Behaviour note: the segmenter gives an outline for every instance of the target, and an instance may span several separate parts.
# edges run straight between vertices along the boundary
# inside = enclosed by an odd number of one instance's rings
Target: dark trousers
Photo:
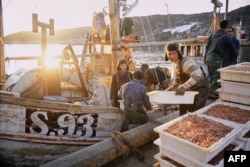
[[[220,83],[218,81],[220,78],[220,72],[216,70],[222,68],[222,62],[221,57],[220,59],[217,55],[216,57],[207,58],[206,61],[207,66],[208,68],[209,80],[209,84],[210,94],[214,94],[217,89],[221,87]]]
[[[193,112],[205,106],[207,98],[208,98],[209,90],[208,85],[204,86],[202,86],[195,89],[193,89],[193,91],[197,91],[199,92],[196,96],[195,94],[194,103],[192,104],[181,104],[179,109],[180,113],[180,115],[183,115],[187,113],[188,112]]]

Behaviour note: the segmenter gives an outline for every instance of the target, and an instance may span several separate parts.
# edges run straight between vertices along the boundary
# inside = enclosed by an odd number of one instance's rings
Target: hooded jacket
[[[121,72],[120,65],[123,64],[127,64],[127,61],[124,59],[120,59],[116,69],[117,71],[113,74],[112,78],[111,87],[110,95],[110,99],[113,104],[114,107],[120,107],[118,100],[122,98],[119,98],[118,96],[118,92],[123,84],[124,84],[132,80],[132,73],[129,72],[129,70],[128,66],[126,72]]]

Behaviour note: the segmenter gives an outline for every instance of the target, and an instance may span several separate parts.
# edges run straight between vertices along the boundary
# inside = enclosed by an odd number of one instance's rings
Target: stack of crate
[[[238,64],[226,67],[218,70],[219,71],[221,76],[221,80],[218,82],[221,82],[221,88],[218,90],[219,94],[219,98],[220,100],[239,104],[245,105],[250,107],[250,62],[244,62]],[[243,141],[244,143],[243,149],[246,150],[250,150],[250,127],[247,127],[248,129],[245,134],[242,135],[239,140]]]
[[[153,142],[159,147],[160,152],[153,157],[157,159],[161,167],[180,167],[184,166],[201,167],[223,167],[224,163],[224,158],[220,159],[214,166],[212,160],[221,152],[227,147],[231,144],[235,146],[233,150],[238,150],[242,147],[242,143],[236,140],[236,136],[238,135],[242,128],[236,124],[232,124],[228,122],[218,121],[218,120],[207,117],[200,114],[188,113],[171,121],[159,126],[154,129],[159,134],[159,138]],[[202,117],[208,118],[216,122],[219,122],[233,129],[231,132],[217,142],[212,145],[208,148],[202,147],[198,145],[166,132],[164,131],[172,125],[180,122],[187,117],[191,116],[196,115]]]
[[[153,142],[159,147],[160,152],[154,156],[156,160],[157,159],[161,167],[191,166],[194,167],[220,167],[224,166],[224,161],[223,157],[216,165],[211,164],[211,160],[215,157],[229,145],[231,144],[235,146],[233,150],[236,151],[241,149],[249,151],[250,149],[250,121],[248,111],[250,112],[250,62],[246,62],[239,64],[220,69],[219,71],[221,75],[221,80],[220,80],[222,87],[218,90],[219,94],[219,100],[204,107],[200,109],[193,113],[189,113],[175,119],[162,125],[157,127],[154,130],[159,134],[160,138]],[[204,148],[194,144],[186,140],[179,138],[164,131],[166,129],[173,124],[180,121],[189,115],[195,115],[208,118],[219,122],[234,128],[234,130],[228,135],[223,138],[216,144],[208,148]],[[224,117],[217,117],[214,115],[206,115],[206,111],[213,107],[217,108],[221,105],[227,106],[229,110],[234,111],[234,107],[246,110],[247,116],[244,123],[240,123],[233,120],[229,120]],[[220,112],[221,108],[217,111]],[[213,108],[212,111],[216,111]],[[235,116],[236,112],[233,112]],[[224,114],[223,110],[221,113]],[[240,112],[242,115],[242,110]]]
[[[235,103],[238,103],[246,105],[250,105],[250,62],[244,62],[242,63],[226,67],[218,70],[219,71],[221,76],[221,80],[218,81],[221,82],[221,89],[218,90],[219,94],[219,99],[224,100],[222,101],[227,101]]]

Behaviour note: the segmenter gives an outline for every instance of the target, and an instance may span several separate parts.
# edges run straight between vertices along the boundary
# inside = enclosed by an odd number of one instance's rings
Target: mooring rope
[[[137,153],[139,160],[143,161],[144,160],[144,156],[142,152],[139,149],[132,145],[126,137],[124,133],[116,131],[114,131],[111,136],[115,143],[118,148],[118,149],[122,149],[123,144],[125,144],[127,146],[133,151]],[[117,137],[120,136],[120,138]]]

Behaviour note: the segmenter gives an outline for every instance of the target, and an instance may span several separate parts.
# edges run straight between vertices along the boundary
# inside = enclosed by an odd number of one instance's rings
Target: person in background
[[[146,93],[147,91],[145,86],[141,81],[144,77],[144,76],[141,70],[136,70],[133,74],[133,78],[130,82],[123,85],[118,93],[119,97],[121,97],[124,101],[124,107],[125,121],[122,131],[127,130],[137,126],[148,122],[148,117],[145,110],[151,110],[152,108],[148,95]],[[128,126],[131,125],[133,126]]]
[[[186,114],[188,112],[193,112],[205,106],[209,91],[208,80],[204,71],[203,68],[196,64],[196,63],[193,58],[187,57],[183,57],[179,49],[179,45],[176,43],[171,43],[167,45],[166,44],[166,49],[168,58],[172,63],[174,70],[174,80],[172,84],[165,90],[168,91],[176,91],[176,95],[184,95],[186,91],[198,91],[198,93],[194,98],[194,103],[192,104],[180,104],[180,115]]]
[[[206,51],[204,60],[206,65],[208,69],[210,89],[209,98],[216,99],[218,98],[218,93],[215,91],[222,86],[220,84],[218,81],[220,79],[220,75],[219,71],[217,71],[219,68],[226,67],[232,64],[233,60],[233,56],[231,55],[238,55],[238,51],[233,43],[232,39],[227,35],[226,31],[228,27],[228,20],[224,20],[220,22],[220,29],[209,37],[209,38]]]
[[[152,72],[154,71],[149,69],[149,65],[145,63],[143,63],[140,68],[144,76],[143,80],[142,78],[142,83],[145,85],[148,92],[155,90],[159,89],[158,88],[158,86],[156,82],[155,81],[157,80],[154,72]]]
[[[132,80],[132,74],[129,70],[127,62],[128,61],[124,59],[120,59],[117,66],[116,72],[112,75],[111,88],[110,95],[110,99],[112,106],[120,108],[120,104],[118,100],[121,100],[118,95],[118,91],[119,91],[122,85]]]
[[[238,51],[239,54],[240,46],[240,42],[236,37],[234,28],[231,26],[229,26],[226,31],[229,36],[229,38],[230,36],[235,46]],[[233,55],[233,60],[232,64],[237,64],[237,61],[238,55]]]

